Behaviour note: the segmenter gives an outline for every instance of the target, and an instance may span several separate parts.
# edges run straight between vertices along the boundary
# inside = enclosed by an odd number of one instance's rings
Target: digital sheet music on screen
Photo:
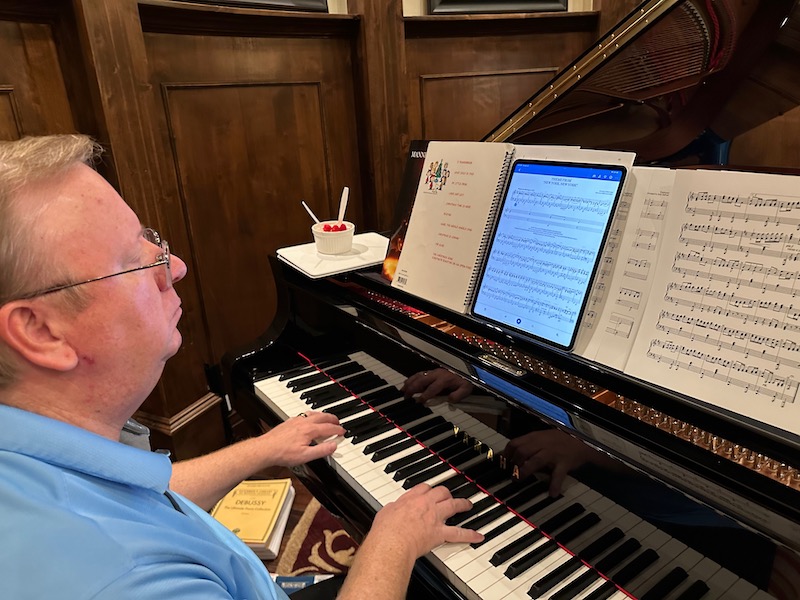
[[[605,165],[575,165],[517,160],[511,174],[478,287],[472,314],[567,349],[573,346],[578,324],[626,172],[624,167]]]

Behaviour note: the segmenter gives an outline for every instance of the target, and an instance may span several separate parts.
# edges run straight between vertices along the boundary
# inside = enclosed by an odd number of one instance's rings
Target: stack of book
[[[274,560],[277,556],[294,499],[295,492],[290,479],[278,479],[274,480],[247,480],[238,485],[219,501],[210,514],[235,534],[263,560]]]

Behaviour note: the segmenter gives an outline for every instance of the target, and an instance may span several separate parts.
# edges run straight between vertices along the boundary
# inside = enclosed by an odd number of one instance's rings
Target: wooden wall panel
[[[0,86],[0,139],[5,140],[14,140],[20,138],[22,134],[21,119],[15,98],[13,86]]]
[[[420,76],[421,136],[426,139],[456,140],[461,139],[479,139],[499,123],[520,104],[520,99],[524,99],[551,79],[557,71],[557,67],[547,67],[503,72],[432,75]],[[451,118],[455,115],[470,115],[469,119]]]
[[[310,220],[298,201],[304,197],[321,216],[330,216],[331,169],[326,152],[320,84],[304,83],[247,84],[166,86],[166,104],[188,224],[194,244],[194,263],[203,293],[204,313],[208,323],[212,350],[218,360],[225,351],[252,339],[267,328],[277,305],[266,259],[269,251],[310,239]]]
[[[412,138],[435,139],[479,140],[595,40],[597,22],[595,14],[568,15],[560,14],[517,19],[474,17],[469,21],[435,20],[431,17],[407,20],[407,50],[410,130]]]
[[[299,203],[304,198],[321,219],[335,216],[343,185],[351,188],[348,217],[363,229],[363,198],[352,64],[353,39],[335,37],[298,39],[275,35],[253,36],[152,33],[145,34],[153,86],[162,89],[159,119],[169,136],[185,224],[192,241],[190,262],[202,294],[202,319],[206,326],[211,363],[219,362],[225,352],[251,341],[266,329],[275,314],[275,290],[266,257],[279,247],[311,241],[311,221]]]
[[[49,23],[23,22],[0,20],[0,75],[3,99],[2,118],[0,122],[0,134],[5,139],[16,139],[24,135],[41,135],[50,133],[75,131],[75,125],[56,46],[53,26]]]

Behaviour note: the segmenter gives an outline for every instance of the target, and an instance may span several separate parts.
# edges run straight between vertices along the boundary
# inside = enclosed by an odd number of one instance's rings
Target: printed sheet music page
[[[669,388],[707,403],[800,435],[800,407],[797,400],[800,377],[800,286],[798,280],[800,248],[800,200],[797,177],[768,174],[678,170],[662,234],[655,236],[652,229],[649,240],[664,237],[647,308],[624,372],[630,375]],[[647,242],[648,233],[641,226],[635,234],[640,244]],[[632,273],[644,263],[629,263]]]
[[[574,351],[584,357],[621,371],[624,369],[645,310],[656,270],[655,265],[660,249],[663,226],[675,175],[672,169],[635,166],[630,172],[608,237],[601,267],[583,317],[581,333]]]

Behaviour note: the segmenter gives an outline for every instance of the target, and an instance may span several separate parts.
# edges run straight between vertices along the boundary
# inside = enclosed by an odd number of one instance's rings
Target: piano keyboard
[[[489,457],[502,451],[509,440],[454,405],[421,406],[398,392],[406,377],[362,352],[321,360],[317,365],[298,368],[255,382],[256,395],[283,421],[311,409],[336,413],[347,432],[328,461],[338,475],[376,511],[418,483],[447,486],[454,495],[471,499],[474,509],[454,516],[450,522],[481,531],[487,538],[481,544],[443,544],[426,557],[466,598],[488,600],[570,599],[593,600],[635,598],[643,600],[768,600],[771,596],[569,476],[558,499],[549,498],[547,482],[533,478],[518,482]]]

